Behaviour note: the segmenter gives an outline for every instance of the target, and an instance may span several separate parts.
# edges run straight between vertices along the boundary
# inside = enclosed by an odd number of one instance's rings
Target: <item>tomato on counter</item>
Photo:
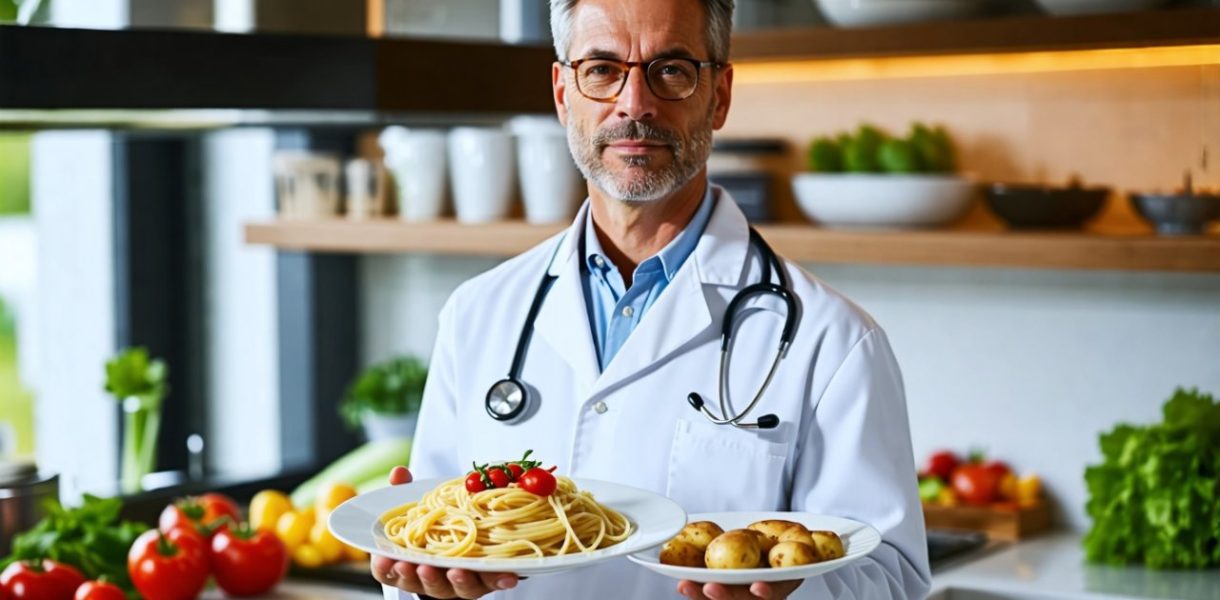
[[[942,450],[936,452],[930,456],[924,470],[924,473],[938,477],[942,482],[946,482],[950,480],[953,472],[960,464],[960,460],[954,452],[946,450]]]
[[[240,597],[261,595],[275,587],[285,577],[289,564],[289,555],[286,546],[272,531],[254,530],[247,526],[239,528],[217,531],[211,542],[211,563],[217,584],[227,595]]]
[[[997,494],[1000,478],[995,471],[980,463],[968,463],[957,468],[954,472],[950,482],[952,490],[964,503],[976,505],[988,504],[997,499]]]
[[[21,561],[10,564],[0,575],[0,588],[5,597],[14,600],[71,600],[75,591],[86,579],[76,568],[47,559],[40,563],[36,561]]]
[[[127,600],[127,596],[121,588],[111,583],[104,581],[87,581],[76,589],[73,600]]]
[[[228,521],[234,523],[241,522],[240,510],[235,502],[223,494],[215,493],[207,493],[200,496],[180,499],[165,508],[161,513],[158,524],[161,531],[167,532],[177,527],[192,525],[197,531],[207,532],[216,526],[221,518],[227,517]]]
[[[209,559],[207,542],[191,525],[163,531],[156,529],[150,530],[141,535],[132,546],[128,555],[128,572],[136,588],[146,600],[189,600],[198,596],[206,583],[209,575]]]

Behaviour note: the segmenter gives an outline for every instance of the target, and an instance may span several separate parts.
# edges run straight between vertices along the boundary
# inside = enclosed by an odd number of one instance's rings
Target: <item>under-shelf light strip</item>
[[[963,76],[1124,69],[1220,65],[1220,45],[1194,45],[1186,46],[1091,50],[1082,50],[872,58],[745,61],[734,63],[734,82],[740,84],[792,83],[822,81]]]

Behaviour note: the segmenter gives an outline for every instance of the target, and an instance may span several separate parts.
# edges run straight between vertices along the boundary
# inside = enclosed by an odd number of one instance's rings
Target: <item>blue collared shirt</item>
[[[683,264],[696,247],[710,218],[714,203],[711,187],[709,183],[704,198],[688,225],[658,253],[639,264],[634,271],[630,289],[626,289],[621,274],[605,253],[595,232],[591,211],[587,211],[583,236],[584,260],[582,267],[584,293],[600,367],[604,371],[639,322],[676,275]]]

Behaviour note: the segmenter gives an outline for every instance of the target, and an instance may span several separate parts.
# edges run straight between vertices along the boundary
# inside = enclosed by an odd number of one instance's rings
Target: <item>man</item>
[[[551,0],[552,27],[558,59],[552,71],[554,101],[576,161],[588,181],[589,199],[568,231],[460,286],[443,309],[409,472],[399,467],[390,478],[396,484],[418,477],[460,477],[473,461],[487,462],[519,456],[525,448],[570,476],[609,480],[665,494],[690,512],[788,510],[838,515],[869,523],[883,533],[883,543],[869,557],[815,579],[743,586],[678,582],[676,592],[688,598],[919,598],[930,584],[901,377],[884,333],[865,313],[796,265],[782,264],[796,302],[796,334],[758,406],[780,422],[773,430],[716,425],[686,404],[691,390],[718,406],[720,332],[729,302],[743,287],[768,278],[769,266],[732,199],[706,182],[712,132],[724,124],[731,100],[732,68],[727,62],[733,0]],[[675,596],[674,582],[619,559],[570,573],[520,579],[512,574],[440,569],[377,558],[372,563],[373,576],[387,586],[432,597],[579,598],[662,598]],[[758,297],[735,313],[728,382],[729,397],[739,411],[760,387],[772,363],[787,309],[773,299]],[[488,389],[506,374],[534,299],[541,299],[519,376],[531,398],[524,416],[510,422],[492,419],[483,403]]]

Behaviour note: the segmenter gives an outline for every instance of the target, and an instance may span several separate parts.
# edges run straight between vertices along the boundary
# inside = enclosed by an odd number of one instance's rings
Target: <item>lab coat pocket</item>
[[[729,426],[706,426],[679,419],[676,425],[670,456],[667,487],[667,496],[677,502],[689,513],[725,511],[752,511],[785,510],[788,503],[784,494],[784,472],[788,443],[776,443],[760,438],[755,432],[738,430]]]

